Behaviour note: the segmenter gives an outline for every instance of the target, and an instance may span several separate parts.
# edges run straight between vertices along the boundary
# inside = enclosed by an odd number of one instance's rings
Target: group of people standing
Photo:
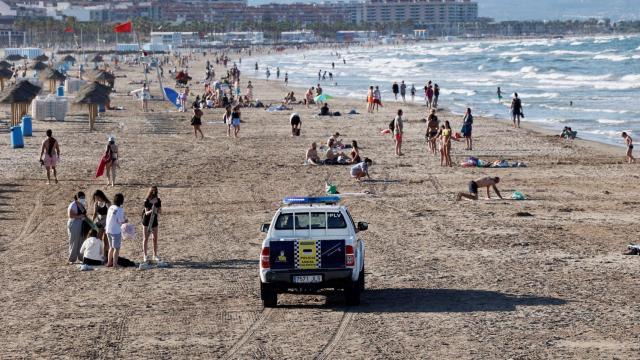
[[[121,192],[115,194],[112,202],[102,190],[96,190],[91,197],[93,211],[90,217],[88,211],[89,207],[85,193],[81,191],[77,193],[67,208],[67,227],[69,244],[68,257],[68,262],[73,265],[78,260],[87,265],[104,265],[108,267],[131,266],[132,261],[120,257],[120,252],[123,236],[123,232],[127,232],[127,226],[131,226],[124,210],[124,196]],[[141,223],[143,228],[143,237],[142,250],[144,263],[148,263],[148,241],[150,237],[153,243],[152,260],[157,263],[161,261],[158,254],[158,217],[162,210],[162,206],[157,187],[153,186],[148,190],[142,209]]]

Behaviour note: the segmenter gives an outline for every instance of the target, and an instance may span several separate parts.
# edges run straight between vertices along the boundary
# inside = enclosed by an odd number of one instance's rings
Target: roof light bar
[[[283,204],[289,205],[296,204],[334,204],[340,202],[340,196],[309,197],[298,197],[295,196],[291,197],[285,197],[283,200]]]

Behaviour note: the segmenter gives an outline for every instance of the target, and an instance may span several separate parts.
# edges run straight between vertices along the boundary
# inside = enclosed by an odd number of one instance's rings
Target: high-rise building
[[[343,7],[349,19],[353,22],[358,23],[366,22],[367,23],[411,22],[418,24],[459,23],[476,21],[478,17],[478,6],[477,2],[469,0],[366,0],[365,2],[359,3],[339,3],[335,6]]]

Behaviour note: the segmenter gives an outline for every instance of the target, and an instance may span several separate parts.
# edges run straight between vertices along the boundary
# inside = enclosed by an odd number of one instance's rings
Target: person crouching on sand
[[[627,145],[627,150],[626,155],[628,163],[630,164],[635,162],[635,159],[632,154],[633,150],[633,141],[631,137],[625,132],[622,132],[622,137],[625,141],[626,147]]]
[[[480,179],[469,182],[469,194],[461,192],[457,194],[456,200],[458,201],[464,198],[474,200],[478,200],[478,188],[486,188],[487,199],[490,199],[490,188],[494,188],[493,189],[500,199],[503,199],[496,185],[500,182],[500,177],[486,177]]]
[[[361,162],[353,166],[350,171],[351,176],[357,180],[357,181],[361,181],[365,176],[370,179],[369,172],[369,168],[372,164],[372,160],[368,158],[366,158]]]

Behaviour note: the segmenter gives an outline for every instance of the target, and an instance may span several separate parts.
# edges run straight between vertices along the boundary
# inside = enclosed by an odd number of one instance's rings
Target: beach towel
[[[105,155],[101,157],[100,161],[96,170],[95,178],[98,178],[104,175],[105,171],[106,165],[109,159],[109,158],[105,153]]]

